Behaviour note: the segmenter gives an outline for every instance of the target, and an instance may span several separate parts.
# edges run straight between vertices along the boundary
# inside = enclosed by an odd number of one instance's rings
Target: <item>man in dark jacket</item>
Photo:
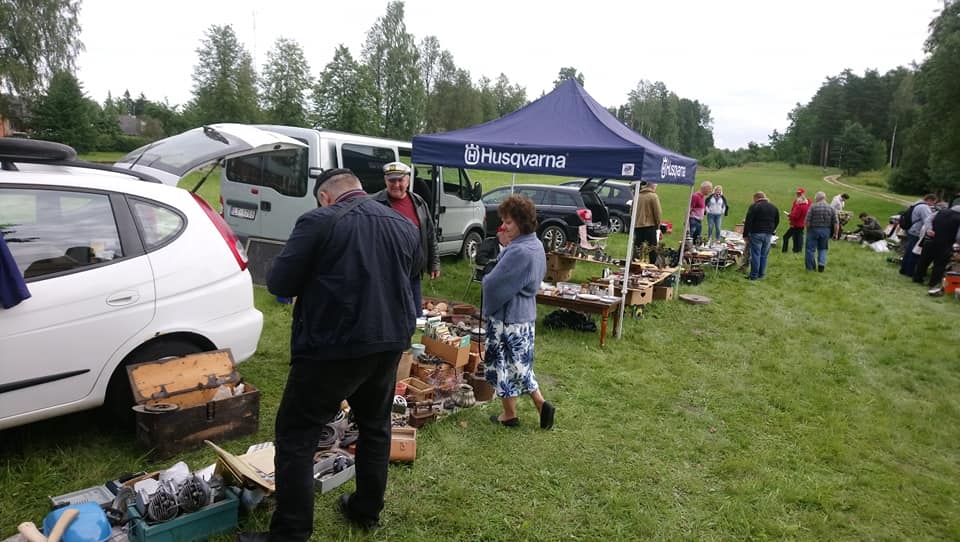
[[[750,272],[747,278],[751,280],[758,280],[765,277],[768,257],[773,235],[779,225],[780,211],[767,198],[764,192],[756,192],[753,198],[754,202],[748,209],[744,223],[743,237],[749,247],[750,255]]]
[[[356,493],[340,495],[339,510],[349,521],[366,529],[377,525],[384,502],[391,435],[391,411],[396,370],[401,353],[408,348],[415,329],[415,309],[409,281],[421,270],[419,232],[407,219],[365,195],[358,179],[349,169],[335,169],[324,172],[317,180],[317,197],[320,207],[301,216],[270,272],[266,283],[271,294],[297,298],[293,309],[290,370],[276,418],[275,445],[276,506],[268,533],[243,533],[238,541],[307,541],[313,528],[314,488],[313,457],[324,426],[334,419],[344,398],[348,401],[359,431],[356,452]]]
[[[862,241],[869,243],[872,243],[884,239],[885,235],[882,227],[877,220],[865,212],[861,212],[858,217],[862,222],[853,233],[856,234],[860,234]]]
[[[421,277],[423,273],[429,273],[431,280],[439,278],[440,274],[440,263],[438,251],[438,243],[433,220],[429,207],[422,197],[409,190],[411,168],[402,162],[390,162],[383,167],[386,189],[374,194],[374,199],[392,208],[404,216],[419,228],[422,249],[424,256],[423,267],[411,283],[418,317],[422,315],[422,292]]]

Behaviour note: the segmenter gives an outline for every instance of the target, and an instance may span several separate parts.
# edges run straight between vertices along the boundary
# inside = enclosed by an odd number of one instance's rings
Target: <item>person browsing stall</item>
[[[827,255],[829,248],[829,239],[837,237],[840,227],[838,213],[832,205],[826,202],[826,194],[819,190],[815,195],[815,200],[809,209],[805,221],[807,232],[805,242],[805,270],[812,271],[824,272],[827,261]]]
[[[721,185],[716,185],[713,190],[712,194],[706,198],[706,214],[708,222],[708,230],[707,241],[711,240],[720,241],[722,220],[728,213],[729,209],[726,198],[723,194],[723,189]]]
[[[706,208],[706,196],[711,193],[713,186],[710,181],[705,181],[700,185],[700,189],[692,194],[690,204],[690,209],[688,217],[689,235],[695,245],[701,244],[702,226],[702,221],[704,217]]]
[[[770,202],[763,191],[754,193],[753,199],[754,203],[749,207],[744,222],[743,237],[750,251],[750,271],[747,279],[752,280],[758,280],[766,277],[767,262],[773,236],[779,224],[780,212],[775,205]]]
[[[437,238],[433,219],[428,205],[424,199],[410,190],[410,178],[411,168],[402,162],[390,162],[383,167],[386,188],[372,196],[376,201],[391,207],[412,222],[419,229],[422,249],[424,254],[423,267],[411,283],[418,317],[422,315],[422,274],[427,272],[432,280],[440,277],[440,263]]]
[[[504,413],[491,415],[491,422],[509,427],[520,426],[517,408],[517,397],[529,394],[539,414],[539,424],[542,429],[551,429],[554,423],[555,407],[544,399],[534,372],[534,353],[536,312],[536,296],[546,272],[546,258],[542,243],[536,237],[537,220],[534,204],[524,197],[514,194],[502,201],[498,207],[503,229],[497,236],[503,247],[498,262],[482,281],[483,315],[487,322],[485,341],[485,379],[494,387],[496,395],[501,401]]]
[[[655,265],[658,255],[658,235],[662,217],[662,209],[656,190],[656,184],[645,181],[640,181],[637,199],[633,206],[633,211],[635,215],[634,244],[636,253],[640,253],[645,242],[647,246],[649,262]]]
[[[422,269],[419,231],[410,221],[364,194],[359,179],[349,169],[334,169],[323,172],[317,180],[315,195],[320,207],[300,216],[285,246],[275,259],[266,283],[271,294],[297,298],[293,307],[289,372],[276,416],[275,429],[275,506],[268,533],[242,533],[236,540],[243,542],[310,540],[313,528],[315,481],[313,477],[314,455],[325,427],[341,410],[341,401],[346,398],[359,431],[356,452],[356,491],[339,496],[338,510],[350,522],[362,528],[376,527],[384,503],[391,438],[391,413],[398,362],[403,351],[409,349],[416,322],[414,303],[409,281]]]
[[[796,190],[796,197],[788,214],[789,228],[783,237],[782,253],[786,253],[791,240],[793,241],[793,253],[800,253],[803,249],[803,239],[806,215],[812,202],[805,195],[805,189],[801,187]]]

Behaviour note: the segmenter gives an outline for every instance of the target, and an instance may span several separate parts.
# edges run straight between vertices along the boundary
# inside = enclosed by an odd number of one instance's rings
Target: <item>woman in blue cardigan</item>
[[[485,378],[494,388],[503,405],[503,414],[491,416],[491,422],[510,427],[519,426],[520,421],[517,412],[517,396],[529,394],[539,413],[540,428],[551,429],[554,423],[555,407],[544,399],[533,371],[536,311],[536,295],[546,271],[546,259],[543,246],[536,236],[536,213],[533,202],[515,193],[500,203],[498,210],[502,223],[498,236],[501,245],[505,247],[501,252],[497,264],[483,277],[483,315],[486,319]]]

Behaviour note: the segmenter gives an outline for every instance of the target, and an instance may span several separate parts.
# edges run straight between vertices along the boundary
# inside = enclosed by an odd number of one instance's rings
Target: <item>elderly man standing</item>
[[[839,231],[839,223],[837,211],[831,205],[826,202],[826,196],[824,192],[820,191],[815,194],[815,200],[808,211],[805,223],[807,229],[805,255],[805,267],[807,271],[813,271],[824,272],[827,258],[829,239],[838,235]]]
[[[704,181],[700,186],[699,191],[694,193],[691,198],[688,220],[689,226],[689,234],[695,245],[701,243],[702,227],[702,223],[706,209],[706,198],[711,192],[713,188],[712,182]]]
[[[750,272],[747,278],[751,280],[758,280],[765,277],[768,257],[774,232],[779,225],[780,213],[777,207],[768,200],[764,192],[755,192],[753,199],[754,202],[748,209],[744,224],[743,236],[749,248],[750,254]]]
[[[383,167],[386,188],[372,196],[376,201],[391,207],[412,222],[419,229],[423,254],[423,269],[410,281],[419,318],[422,314],[422,273],[429,273],[431,280],[440,277],[440,264],[437,239],[434,223],[428,205],[421,197],[410,190],[410,178],[411,168],[402,162],[390,162]]]

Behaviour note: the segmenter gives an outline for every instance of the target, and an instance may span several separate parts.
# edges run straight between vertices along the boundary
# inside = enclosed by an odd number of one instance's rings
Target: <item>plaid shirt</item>
[[[828,204],[824,199],[816,202],[810,206],[806,217],[805,224],[807,228],[825,228],[832,229],[839,224],[839,222],[836,210]]]

